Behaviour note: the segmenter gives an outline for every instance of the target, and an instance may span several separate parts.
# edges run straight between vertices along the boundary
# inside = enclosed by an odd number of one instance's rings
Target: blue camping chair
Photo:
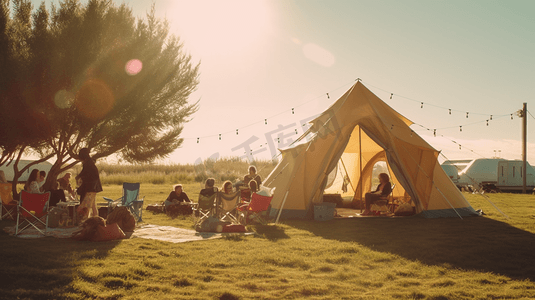
[[[123,206],[127,207],[134,216],[137,222],[142,222],[142,210],[144,199],[144,197],[140,199],[139,198],[140,183],[128,183],[124,182],[123,185],[123,196],[119,198],[114,200],[106,197],[102,197],[108,202],[108,215],[114,206]]]

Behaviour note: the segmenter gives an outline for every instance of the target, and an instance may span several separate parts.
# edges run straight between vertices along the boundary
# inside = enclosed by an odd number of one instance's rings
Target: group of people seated
[[[205,186],[199,193],[199,197],[201,196],[209,197],[220,191],[225,194],[231,194],[240,191],[242,201],[246,202],[250,200],[252,193],[258,192],[262,183],[261,177],[257,173],[256,166],[250,166],[248,170],[250,172],[244,176],[242,180],[234,184],[230,181],[225,181],[221,187],[221,190],[215,187],[215,178],[208,178],[205,182]],[[192,203],[187,194],[183,191],[183,187],[180,183],[173,187],[173,191],[171,191],[164,203],[166,212],[173,215],[178,214],[191,214],[191,206],[187,204]]]
[[[27,181],[25,182],[23,190],[30,193],[43,193],[49,191],[54,191],[59,190],[63,191],[67,200],[76,200],[76,192],[72,187],[70,181],[72,174],[68,172],[61,177],[53,184],[52,188],[45,190],[44,185],[46,177],[46,171],[35,169],[33,169],[30,174]]]

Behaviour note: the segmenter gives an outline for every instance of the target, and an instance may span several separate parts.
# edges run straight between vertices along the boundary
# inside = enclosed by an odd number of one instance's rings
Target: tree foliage
[[[48,177],[53,182],[59,173],[75,164],[76,154],[81,147],[89,147],[95,159],[115,154],[127,162],[148,162],[165,157],[182,144],[180,136],[184,124],[197,109],[196,103],[189,103],[188,98],[198,84],[198,65],[193,65],[178,37],[169,34],[168,22],[155,17],[154,6],[145,18],[135,18],[130,8],[124,4],[118,5],[106,0],[90,0],[84,5],[78,0],[62,0],[58,7],[52,6],[49,11],[44,2],[34,11],[30,0],[13,0],[11,6],[7,0],[0,0],[0,95],[2,125],[0,130],[1,164],[30,150],[44,159],[55,157],[56,161]]]

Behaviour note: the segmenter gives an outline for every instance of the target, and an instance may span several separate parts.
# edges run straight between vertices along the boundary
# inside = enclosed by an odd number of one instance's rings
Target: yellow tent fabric
[[[414,203],[417,212],[427,217],[467,216],[477,214],[442,169],[437,159],[439,153],[419,136],[409,128],[412,122],[398,113],[380,99],[359,81],[330,107],[310,123],[312,127],[290,147],[280,150],[282,155],[278,164],[264,182],[265,187],[276,188],[272,203],[271,217],[280,215],[280,218],[311,218],[314,204],[321,203],[329,174],[337,167],[341,158],[351,185],[349,193],[358,199],[371,189],[371,173],[376,161],[386,161],[393,181],[397,186],[394,190],[395,196],[408,198]]]

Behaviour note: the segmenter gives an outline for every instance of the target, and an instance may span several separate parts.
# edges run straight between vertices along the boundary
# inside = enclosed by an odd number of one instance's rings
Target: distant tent
[[[409,128],[412,122],[395,111],[358,81],[339,99],[318,117],[311,122],[311,127],[291,147],[281,150],[282,157],[278,164],[266,179],[264,185],[270,188],[276,187],[270,215],[274,217],[280,215],[280,219],[295,218],[311,218],[314,204],[323,202],[324,191],[328,184],[332,184],[332,174],[336,172],[342,161],[346,181],[351,183],[346,194],[353,194],[355,199],[363,199],[365,193],[372,189],[372,172],[376,163],[382,161],[386,162],[392,183],[396,183],[395,196],[412,201],[417,211],[426,217],[453,217],[477,214],[440,166],[437,159],[439,152],[433,148],[419,136]]]

